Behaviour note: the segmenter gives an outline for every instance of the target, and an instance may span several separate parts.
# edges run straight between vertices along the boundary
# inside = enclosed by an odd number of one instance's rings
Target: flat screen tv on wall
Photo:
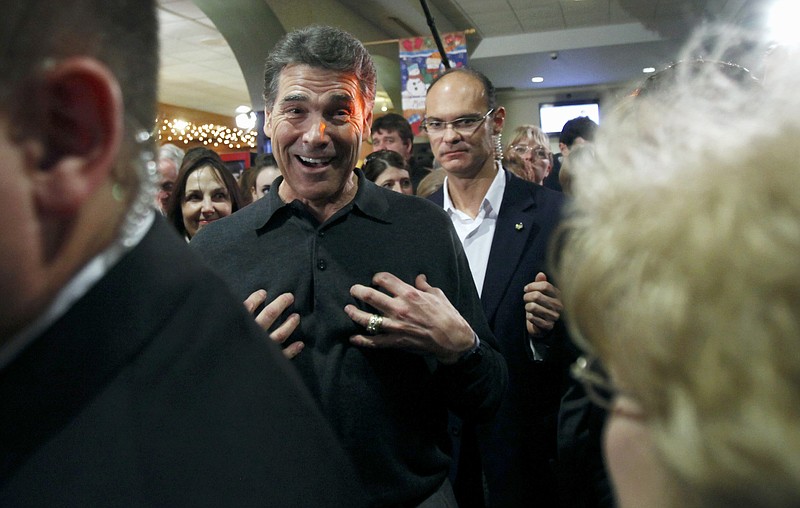
[[[600,123],[600,109],[599,100],[585,100],[583,101],[563,101],[547,103],[540,103],[539,108],[540,126],[542,130],[549,134],[559,134],[563,126],[568,120],[581,116],[587,116],[599,125]]]

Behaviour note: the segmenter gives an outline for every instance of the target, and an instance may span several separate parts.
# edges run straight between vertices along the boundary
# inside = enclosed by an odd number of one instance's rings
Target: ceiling
[[[673,61],[686,34],[692,27],[710,20],[725,20],[742,25],[757,24],[767,0],[427,0],[439,32],[475,29],[468,37],[469,64],[487,75],[500,90],[548,89],[623,84],[642,78],[643,67],[661,68]],[[330,24],[348,30],[365,43],[377,62],[380,89],[399,105],[399,71],[396,39],[431,33],[418,0],[158,0],[161,25],[161,64],[159,102],[231,116],[239,104],[261,109],[261,71],[265,54],[286,31],[309,24]],[[531,83],[533,75],[544,77],[543,83]]]

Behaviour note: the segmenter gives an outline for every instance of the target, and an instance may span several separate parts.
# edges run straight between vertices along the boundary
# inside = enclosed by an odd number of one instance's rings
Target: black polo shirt
[[[487,325],[463,249],[447,215],[432,202],[413,196],[406,196],[376,186],[357,171],[359,187],[354,199],[325,222],[320,224],[299,201],[284,203],[277,193],[282,177],[272,186],[269,195],[228,217],[203,228],[190,243],[229,283],[242,300],[257,289],[266,289],[270,299],[284,292],[293,292],[296,301],[278,323],[292,312],[300,314],[300,325],[289,340],[302,340],[307,346],[293,361],[342,441],[375,505],[411,504],[425,498],[439,487],[449,471],[447,409],[464,416],[487,420],[495,411],[505,388],[505,362],[492,346],[496,343]],[[425,274],[430,284],[441,289],[478,334],[481,341],[481,360],[445,367],[434,358],[400,350],[358,348],[349,343],[349,337],[365,330],[349,318],[343,308],[350,303],[370,312],[375,311],[349,295],[352,284],[370,285],[374,273],[386,270],[412,285],[418,274]]]

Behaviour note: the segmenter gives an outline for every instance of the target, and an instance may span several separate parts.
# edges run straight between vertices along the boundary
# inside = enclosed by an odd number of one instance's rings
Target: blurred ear
[[[505,110],[503,106],[498,106],[493,116],[492,129],[493,127],[493,134],[501,134],[505,119]]]
[[[124,129],[123,124],[124,106],[121,92],[117,80],[104,65],[90,57],[75,57],[57,63],[43,72],[33,83],[33,103],[26,115],[31,114],[24,123],[32,126],[36,132],[35,149],[30,152],[33,171],[34,192],[38,208],[47,214],[70,215],[77,213],[99,186],[105,183],[115,165],[119,152]]]

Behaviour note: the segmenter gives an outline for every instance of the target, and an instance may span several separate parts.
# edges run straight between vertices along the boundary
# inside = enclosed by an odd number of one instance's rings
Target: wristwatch
[[[478,364],[481,360],[483,353],[480,347],[480,339],[474,331],[474,343],[472,347],[466,351],[462,353],[454,365],[465,366],[470,368]]]

